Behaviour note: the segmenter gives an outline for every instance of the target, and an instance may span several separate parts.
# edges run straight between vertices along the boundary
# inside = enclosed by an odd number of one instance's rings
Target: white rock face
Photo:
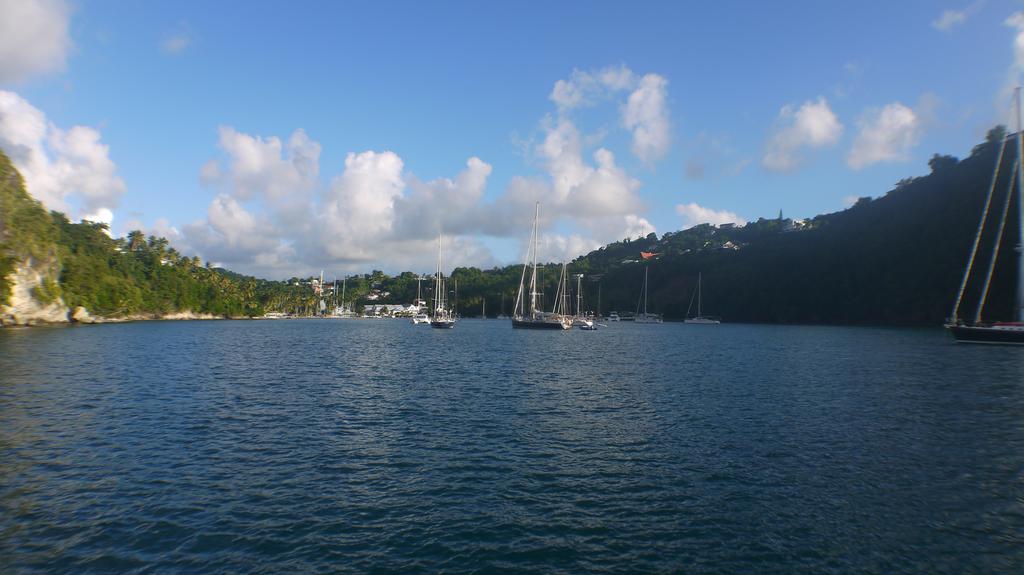
[[[73,311],[70,316],[70,320],[77,323],[96,323],[97,319],[92,317],[84,307],[78,306]]]
[[[26,261],[19,264],[14,273],[8,278],[11,282],[11,291],[9,299],[9,305],[0,305],[0,325],[33,325],[43,323],[67,323],[69,311],[61,298],[48,305],[41,305],[32,294],[32,290],[43,282],[46,277]]]

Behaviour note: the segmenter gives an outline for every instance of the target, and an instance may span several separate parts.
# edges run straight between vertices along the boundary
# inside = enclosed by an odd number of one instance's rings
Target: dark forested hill
[[[700,225],[687,230],[614,243],[577,259],[571,267],[589,276],[584,288],[585,299],[595,308],[599,290],[602,312],[636,310],[645,266],[650,270],[650,306],[670,318],[684,318],[700,271],[703,276],[704,313],[720,315],[727,321],[857,324],[939,324],[948,316],[972,242],[991,177],[1002,129],[998,128],[964,160],[937,155],[930,160],[931,174],[898,182],[895,188],[877,199],[863,198],[849,209],[800,222],[782,219],[759,220],[741,227]],[[1012,278],[1016,272],[1015,249],[1020,228],[1015,200],[1011,207],[986,316],[1008,318],[1012,304]],[[1001,209],[1008,187],[1011,162],[1004,162],[992,210]],[[973,311],[981,281],[973,281],[964,302]],[[975,276],[989,263],[990,248],[982,253]],[[475,294],[469,285],[465,284],[463,304],[469,306]],[[984,245],[991,245],[996,226],[988,226]],[[1006,150],[1007,159],[1016,157],[1012,139]],[[641,252],[662,254],[646,261]]]

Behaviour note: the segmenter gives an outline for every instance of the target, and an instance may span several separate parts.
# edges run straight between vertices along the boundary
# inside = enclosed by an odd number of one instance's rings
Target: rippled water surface
[[[82,327],[0,330],[0,572],[93,573],[105,572],[258,573],[341,572],[851,572],[1024,573],[1024,349],[955,346],[941,331],[810,327],[613,324],[600,332],[517,332],[505,321],[464,320],[453,330],[436,330],[399,321],[289,320],[285,321],[153,322]]]

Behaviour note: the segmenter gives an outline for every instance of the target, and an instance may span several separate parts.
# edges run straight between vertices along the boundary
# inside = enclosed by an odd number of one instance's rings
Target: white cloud
[[[820,96],[816,102],[808,101],[795,110],[789,105],[783,107],[780,111],[775,132],[769,140],[762,161],[763,166],[774,171],[791,171],[797,168],[803,160],[800,154],[801,150],[807,148],[820,148],[836,144],[841,136],[844,128],[829,106],[827,100]]]
[[[634,132],[634,150],[648,162],[662,155],[668,146],[666,95],[667,82],[655,73],[639,78],[623,65],[592,72],[575,71],[568,79],[557,82],[550,96],[559,112],[542,120],[543,140],[528,143],[527,151],[544,172],[532,177],[513,176],[504,192],[494,199],[486,199],[486,185],[493,168],[479,157],[469,157],[458,175],[425,181],[408,172],[402,158],[390,151],[367,151],[348,154],[342,172],[325,186],[320,179],[320,145],[298,129],[288,140],[242,133],[228,126],[219,130],[220,157],[201,166],[199,180],[223,192],[212,204],[206,219],[183,227],[182,241],[210,260],[222,262],[242,272],[276,276],[313,272],[318,269],[365,270],[368,264],[392,270],[407,265],[419,271],[432,269],[438,232],[444,232],[451,249],[445,260],[453,265],[491,265],[497,262],[479,236],[525,240],[533,218],[535,202],[541,202],[541,230],[564,226],[566,233],[544,233],[552,255],[569,259],[611,241],[650,234],[655,229],[642,215],[641,183],[617,163],[615,153],[600,145],[602,137],[581,134],[567,114],[573,108],[590,105],[608,96],[633,91],[621,108],[624,125]],[[260,238],[247,238],[261,228],[265,231]]]
[[[938,18],[931,23],[932,27],[941,31],[948,31],[966,22],[968,18],[972,16],[984,6],[986,0],[977,0],[962,10],[948,9],[944,10]]]
[[[669,117],[667,103],[667,79],[657,74],[646,74],[640,81],[638,86],[630,95],[622,112],[622,124],[633,133],[632,151],[641,160],[649,165],[664,156],[667,152],[670,144]]]
[[[1005,97],[1008,97],[1014,87],[1021,85],[1023,79],[1024,69],[1024,12],[1016,12],[1006,19],[1004,24],[1016,30],[1013,49],[1014,58],[1009,70],[1007,82],[1003,89],[1002,94],[1001,101],[1005,101]]]
[[[913,109],[895,101],[881,109],[868,110],[858,122],[859,132],[847,157],[847,164],[854,169],[860,169],[876,163],[902,161],[909,159],[909,152],[918,142],[922,129],[922,123]]]
[[[551,234],[543,234],[538,239],[538,258],[543,263],[547,262],[566,263],[579,256],[590,252],[604,245],[592,239],[574,233],[569,235]]]
[[[646,219],[634,214],[627,214],[625,217],[625,228],[623,236],[625,238],[645,237],[651,233],[656,232],[656,228]]]
[[[433,265],[438,230],[450,234],[459,227],[470,233],[480,230],[480,223],[472,224],[471,211],[478,210],[491,167],[475,156],[466,161],[466,169],[453,179],[441,178],[424,183],[405,171],[404,161],[392,151],[366,151],[347,155],[342,172],[324,186],[319,179],[319,144],[297,129],[286,143],[277,138],[251,135],[226,127],[219,130],[223,159],[203,164],[199,180],[224,190],[210,204],[206,218],[183,227],[177,246],[241,272],[276,277],[310,273],[322,268],[340,271],[364,271],[368,264],[393,270],[405,266],[428,271]],[[453,251],[445,261],[455,265],[496,263],[487,248],[476,238],[454,237],[448,241]]]
[[[0,0],[0,83],[23,81],[33,76],[63,70],[71,43],[68,31],[71,11],[63,0]]]
[[[579,107],[592,105],[614,93],[630,89],[636,84],[636,78],[632,71],[625,66],[606,68],[593,72],[574,70],[568,79],[556,81],[549,98],[563,112]]]
[[[675,206],[676,211],[683,219],[683,228],[686,229],[700,224],[707,223],[714,225],[718,225],[726,223],[734,223],[738,225],[743,225],[747,221],[735,213],[725,210],[716,210],[699,205],[696,203],[689,203],[687,204],[679,204]]]
[[[358,154],[349,153],[346,159],[344,172],[333,180],[325,196],[321,212],[323,227],[320,237],[324,251],[333,258],[348,260],[362,260],[373,259],[375,255],[374,247],[382,240],[388,239],[393,228],[395,203],[405,190],[405,184],[402,173],[404,163],[398,155],[390,151],[380,152],[367,151]]]
[[[549,98],[557,107],[560,116],[574,109],[593,105],[618,93],[630,91],[628,98],[621,106],[620,122],[633,136],[632,151],[644,163],[651,165],[667,153],[671,140],[667,93],[668,81],[661,75],[650,73],[640,77],[624,65],[593,71],[573,70],[569,78],[556,81]]]
[[[70,217],[75,218],[88,214],[96,217],[110,215],[103,220],[108,223],[125,190],[125,184],[116,174],[116,164],[110,159],[108,146],[102,143],[100,133],[92,127],[77,126],[64,130],[49,122],[43,113],[17,94],[0,90],[0,148],[4,149],[23,176],[29,193],[41,201],[49,209],[67,212]]]
[[[477,219],[483,224],[482,231],[494,235],[521,236],[531,225],[535,202],[541,202],[541,227],[545,230],[561,219],[580,227],[579,234],[590,244],[619,240],[641,220],[636,214],[644,207],[639,194],[640,182],[630,176],[616,163],[614,154],[603,147],[592,152],[593,164],[584,159],[582,138],[574,124],[564,118],[554,122],[548,121],[543,124],[546,135],[535,151],[547,174],[547,178],[514,177],[503,195]]]
[[[465,234],[480,229],[480,211],[487,180],[492,170],[491,166],[477,157],[470,157],[466,163],[466,167],[455,179],[441,178],[426,182],[420,180],[413,175],[405,177],[410,192],[395,199],[395,235],[404,238],[426,238],[441,232],[448,234]]]
[[[302,129],[295,130],[286,143],[275,137],[264,138],[241,133],[230,127],[220,127],[219,132],[219,144],[230,160],[226,167],[214,161],[208,163],[202,167],[201,178],[207,182],[217,182],[229,186],[232,195],[242,199],[263,198],[274,200],[286,198],[298,192],[308,191],[316,183],[319,173],[320,144],[311,140]]]

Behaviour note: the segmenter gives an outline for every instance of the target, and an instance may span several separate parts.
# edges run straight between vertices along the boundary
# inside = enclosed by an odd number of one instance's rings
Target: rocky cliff
[[[31,325],[41,323],[68,322],[68,310],[62,298],[59,280],[60,270],[57,245],[57,231],[49,214],[40,203],[27,194],[22,178],[6,156],[0,151],[0,325]]]

